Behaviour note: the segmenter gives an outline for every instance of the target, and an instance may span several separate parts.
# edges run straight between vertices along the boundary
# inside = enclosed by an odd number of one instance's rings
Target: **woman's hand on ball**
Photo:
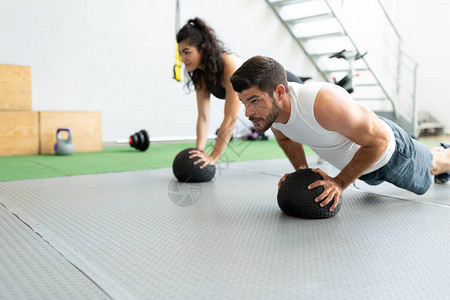
[[[323,171],[320,169],[312,169],[312,171],[321,175],[323,179],[314,182],[308,186],[308,189],[313,189],[319,186],[323,186],[324,190],[315,200],[315,202],[321,202],[319,206],[323,207],[325,206],[334,199],[334,204],[330,207],[330,211],[334,210],[338,204],[343,191],[343,189],[338,181],[333,178],[329,176]]]
[[[194,163],[194,165],[202,164],[200,167],[200,169],[202,169],[206,167],[208,165],[214,165],[214,162],[211,157],[207,153],[202,150],[193,150],[188,153],[190,154],[189,159],[196,158],[194,157],[198,157],[201,159],[196,160]]]

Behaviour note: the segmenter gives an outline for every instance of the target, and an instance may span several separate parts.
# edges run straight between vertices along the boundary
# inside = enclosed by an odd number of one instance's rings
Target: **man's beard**
[[[250,117],[249,120],[252,121],[256,120],[259,121],[263,121],[263,124],[259,123],[264,126],[261,128],[256,128],[256,130],[260,132],[264,132],[267,131],[278,117],[281,111],[280,107],[272,97],[272,108],[269,114],[266,118],[254,118]]]

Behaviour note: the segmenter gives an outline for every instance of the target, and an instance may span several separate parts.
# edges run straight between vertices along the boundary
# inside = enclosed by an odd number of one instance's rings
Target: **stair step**
[[[321,14],[313,15],[305,17],[297,18],[293,19],[285,20],[285,22],[292,25],[292,24],[296,24],[306,22],[321,20],[333,18],[333,15],[329,13],[323,13]]]
[[[274,1],[270,1],[270,4],[274,6],[286,6],[294,4],[296,4],[304,2],[318,1],[316,0],[276,0]]]
[[[308,54],[312,57],[318,58],[319,57],[324,57],[324,56],[328,57],[336,53],[337,52],[323,52],[321,53],[316,53]]]
[[[394,120],[395,119],[395,115],[394,115],[393,111],[387,111],[383,110],[383,111],[376,110],[374,111],[378,116],[382,116],[391,120]]]
[[[426,129],[443,129],[444,127],[443,125],[437,122],[423,122],[419,124],[419,127],[421,130]]]
[[[345,23],[340,23],[340,15],[336,13],[332,5],[326,0],[265,0],[292,36],[323,79],[334,77],[341,77],[349,73],[349,67],[343,60],[333,61],[328,58],[342,49],[353,51],[358,51],[361,46],[355,43],[353,38],[347,35],[347,28]],[[358,79],[354,78],[352,87],[356,91],[352,95],[355,100],[365,102],[361,103],[379,114],[395,120],[402,116],[396,107],[397,95],[391,95],[392,91],[385,89],[385,83],[379,80],[377,74],[366,60],[360,60],[358,64],[353,65],[355,72],[362,74]],[[408,129],[408,133],[414,136],[418,132],[412,132],[419,128],[424,131],[443,131],[443,125],[427,118],[428,122],[419,123],[415,118],[405,117],[401,120]],[[382,4],[379,3],[397,36],[397,31],[387,15]],[[415,104],[415,93],[407,90]],[[411,57],[412,63],[417,65]],[[417,75],[414,74],[414,81]],[[400,87],[404,87],[398,83]]]
[[[306,41],[310,40],[319,39],[329,38],[345,36],[345,33],[341,32],[332,32],[334,33],[329,33],[316,35],[301,37],[297,37],[298,40],[302,41]]]
[[[335,69],[331,70],[331,69],[329,70],[320,70],[324,73],[342,72],[347,72],[350,70],[348,69]],[[356,68],[357,73],[358,72],[367,71],[369,70],[366,68]]]
[[[381,101],[388,100],[384,97],[355,97],[352,99],[359,101]]]
[[[353,85],[356,85],[354,86],[365,87],[375,87],[380,85],[377,83],[357,83]]]

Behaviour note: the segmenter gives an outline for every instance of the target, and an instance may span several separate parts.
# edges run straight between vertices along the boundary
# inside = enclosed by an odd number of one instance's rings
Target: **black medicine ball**
[[[333,205],[334,199],[324,207],[320,207],[320,202],[315,202],[314,199],[323,192],[324,189],[321,185],[311,190],[310,191],[307,187],[312,183],[323,178],[320,175],[311,171],[311,169],[301,169],[289,175],[279,188],[277,196],[278,204],[281,210],[285,213],[294,217],[312,219],[320,219],[333,217],[338,213],[341,207],[341,200],[335,209],[330,212],[329,208]]]
[[[175,176],[180,182],[206,182],[212,180],[215,174],[216,169],[214,165],[208,165],[204,168],[200,169],[201,164],[195,165],[194,166],[194,162],[201,158],[195,157],[189,160],[189,151],[196,150],[198,149],[194,148],[187,148],[177,154],[173,162],[172,170]]]

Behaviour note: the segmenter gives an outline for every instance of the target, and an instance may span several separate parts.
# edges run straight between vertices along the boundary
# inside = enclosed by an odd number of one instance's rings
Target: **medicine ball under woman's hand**
[[[175,176],[180,182],[206,182],[212,180],[215,174],[216,169],[215,165],[208,165],[204,168],[200,169],[201,164],[195,165],[194,166],[194,162],[201,158],[195,157],[189,160],[189,152],[193,150],[198,150],[195,148],[187,148],[177,154],[173,162],[172,170]]]

